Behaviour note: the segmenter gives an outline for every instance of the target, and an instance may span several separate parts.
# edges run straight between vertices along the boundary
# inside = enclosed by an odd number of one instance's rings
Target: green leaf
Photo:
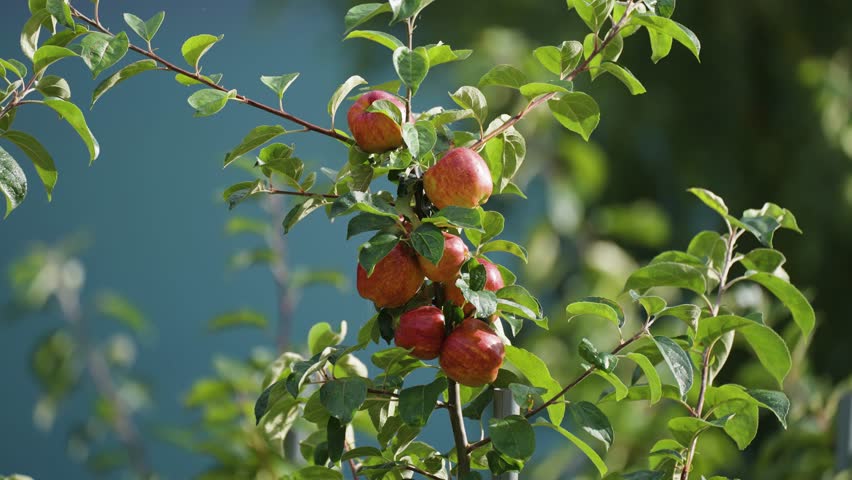
[[[468,49],[454,50],[448,45],[440,43],[435,45],[427,47],[427,55],[429,59],[430,68],[445,63],[460,61],[469,58],[473,51]]]
[[[195,117],[204,117],[216,114],[224,108],[228,101],[236,97],[236,90],[227,91],[223,91],[216,89],[209,88],[200,90],[194,93],[188,98],[188,102],[195,110]]]
[[[600,111],[598,105],[592,97],[582,92],[571,92],[563,94],[560,99],[547,101],[551,111],[559,123],[569,130],[579,134],[587,141],[597,126],[600,120]]]
[[[63,47],[49,45],[45,45],[36,50],[33,56],[33,73],[36,74],[40,73],[50,65],[55,62],[63,58],[77,55],[75,52]]]
[[[359,30],[355,30],[348,34],[344,39],[345,40],[356,38],[361,38],[369,40],[384,46],[392,51],[405,46],[399,39],[392,35],[381,31]]]
[[[566,308],[566,312],[569,316],[568,321],[577,316],[584,315],[595,315],[611,321],[620,329],[624,325],[625,319],[622,309],[617,303],[609,299],[601,297],[587,297],[579,301],[569,304]]]
[[[437,134],[434,126],[428,121],[418,121],[414,124],[408,123],[404,123],[402,127],[402,133],[403,139],[412,156],[417,159],[429,153],[435,145],[437,141]]]
[[[246,309],[242,309],[219,315],[213,318],[208,322],[207,326],[210,331],[221,331],[229,328],[242,327],[252,327],[262,329],[268,328],[268,322],[265,315],[257,311]]]
[[[81,110],[73,103],[57,98],[45,98],[43,103],[58,113],[62,118],[66,120],[69,124],[79,135],[87,147],[90,155],[90,160],[93,161],[99,156],[99,144],[85,122],[85,118]]]
[[[153,39],[163,22],[165,17],[165,11],[160,11],[149,20],[145,21],[134,15],[129,13],[124,13],[124,19],[128,26],[143,39],[149,42]]]
[[[658,14],[659,15],[670,19],[673,14],[676,6],[676,0],[657,0],[655,7]]]
[[[212,46],[223,38],[223,35],[217,36],[206,34],[199,34],[191,37],[184,42],[181,48],[181,52],[186,62],[197,72],[199,71],[199,63],[201,58],[209,51]]]
[[[118,84],[140,73],[151,70],[158,69],[157,64],[154,60],[146,59],[129,64],[100,83],[95,89],[92,96],[92,106],[100,99],[103,94]]]
[[[519,258],[525,263],[527,263],[528,255],[525,248],[513,242],[505,240],[495,240],[490,242],[483,244],[480,250],[480,253],[501,252],[509,253]]]
[[[128,50],[129,42],[126,34],[122,32],[114,36],[98,32],[93,32],[85,36],[80,43],[78,52],[84,62],[91,70],[94,79],[101,73],[115,64],[124,57]]]
[[[555,80],[548,82],[535,82],[522,85],[519,90],[522,95],[528,98],[534,98],[543,95],[553,93],[567,93],[573,91],[573,82],[567,81]]]
[[[344,22],[345,24],[345,33],[347,33],[358,26],[383,13],[391,13],[391,8],[389,3],[367,3],[365,4],[357,5],[349,9],[345,16]]]
[[[785,377],[792,367],[792,359],[788,348],[782,337],[769,327],[761,323],[755,322],[751,324],[740,328],[739,331],[754,351],[759,360],[766,370],[775,378],[779,385],[782,385]]]
[[[320,196],[313,196],[308,198],[303,202],[293,207],[288,213],[282,223],[282,225],[285,235],[300,221],[307,217],[309,214],[318,209],[325,206],[328,202]]]
[[[482,88],[486,86],[501,86],[518,89],[529,81],[526,76],[522,71],[515,67],[510,65],[497,65],[484,75],[481,78],[478,84],[478,88]]]
[[[222,78],[223,78],[223,74],[210,74],[209,76],[201,74],[197,74],[197,77],[201,79],[199,80],[193,77],[188,76],[181,74],[176,74],[175,77],[175,81],[184,86],[205,85],[213,84],[218,85]],[[208,84],[201,81],[203,80],[210,83]]]
[[[5,60],[0,57],[0,67],[2,67],[9,71],[11,71],[22,80],[27,74],[27,69],[25,65],[18,61],[13,59]]]
[[[673,39],[671,36],[664,34],[652,29],[647,29],[652,52],[651,58],[653,63],[658,63],[661,59],[666,57],[670,53],[673,43]]]
[[[447,381],[445,377],[441,377],[427,385],[423,385],[406,388],[400,391],[399,396],[399,414],[403,421],[410,426],[419,427],[425,426],[436,407],[436,403],[439,397],[447,388]]]
[[[529,351],[509,345],[505,345],[505,351],[506,359],[513,365],[534,385],[545,389],[545,394],[542,396],[547,400],[553,398],[561,392],[562,388],[560,384],[551,376],[549,369],[546,363]],[[561,424],[565,413],[565,404],[557,399],[555,403],[547,407],[548,414],[551,420],[555,424]]]
[[[787,418],[790,408],[790,401],[784,393],[779,391],[763,390],[756,389],[754,390],[747,390],[747,393],[758,402],[758,405],[773,412],[785,429],[787,428]]]
[[[335,332],[329,323],[325,322],[321,322],[313,325],[309,331],[308,336],[308,343],[310,354],[315,355],[319,354],[325,350],[325,348],[335,346],[341,343],[345,337],[347,332],[347,322],[341,321],[340,332]]]
[[[62,25],[74,29],[74,23],[69,3],[65,0],[47,0],[45,3],[45,9],[52,16]]]
[[[650,396],[650,402],[652,405],[658,402],[662,396],[662,384],[658,373],[655,367],[647,357],[639,353],[633,352],[626,354],[626,357],[635,362],[645,375],[648,385]]]
[[[455,92],[450,95],[454,102],[464,109],[471,110],[480,124],[484,124],[487,118],[488,112],[488,108],[486,99],[482,92],[476,88],[471,86],[462,86]]]
[[[423,221],[427,223],[432,223],[441,227],[455,227],[476,230],[482,230],[483,215],[481,209],[471,209],[462,207],[450,206],[442,209],[429,218],[424,218]],[[486,212],[486,215],[491,212]]]
[[[540,327],[546,330],[548,329],[548,319],[543,317],[541,306],[538,301],[524,287],[517,285],[509,285],[502,288],[497,292],[498,308],[501,312],[508,313],[512,315],[531,320]],[[505,316],[503,317],[509,319],[509,317]]]
[[[238,146],[225,155],[224,166],[226,167],[232,162],[241,156],[265,144],[274,138],[287,133],[286,129],[279,125],[261,125],[251,130],[244,138]]]
[[[340,472],[324,466],[312,465],[299,469],[291,475],[292,480],[343,480],[343,474]]]
[[[443,255],[445,242],[441,230],[432,224],[424,223],[410,233],[410,237],[412,246],[418,254],[426,259],[433,264],[437,266]]]
[[[582,57],[583,51],[583,45],[577,41],[567,41],[562,43],[560,47],[550,46],[540,47],[534,50],[533,54],[546,69],[562,78],[577,66]]]
[[[6,210],[5,219],[24,199],[27,192],[27,183],[25,174],[19,165],[10,154],[0,147],[0,189],[6,198]]]
[[[686,304],[682,305],[679,305],[666,308],[662,310],[657,314],[657,318],[662,318],[668,316],[678,318],[690,327],[694,327],[702,312],[698,306],[690,304]]]
[[[578,348],[580,357],[592,364],[596,368],[608,373],[612,373],[618,362],[618,357],[607,352],[600,352],[587,338],[583,338],[580,343]]]
[[[637,95],[646,93],[646,89],[638,79],[634,75],[631,71],[624,67],[612,62],[604,62],[596,69],[602,72],[606,72],[612,74],[626,86],[632,95]]]
[[[399,217],[395,210],[384,200],[380,197],[366,192],[359,192],[349,192],[340,196],[332,205],[329,214],[329,218],[334,218],[339,216],[348,214],[354,211],[358,211],[383,216],[394,219],[396,221]]]
[[[601,476],[605,475],[608,471],[604,461],[597,453],[594,449],[578,437],[556,424],[551,424],[540,419],[532,426],[539,427],[545,427],[553,429],[561,434],[581,450],[593,463]]]
[[[435,0],[390,0],[388,2],[393,13],[392,23],[408,19],[417,13],[419,9],[421,9],[430,3]]]
[[[253,181],[240,182],[229,187],[223,192],[223,198],[229,205],[229,209],[233,209],[237,205],[247,198],[255,194],[267,190],[262,180],[257,180]]]
[[[628,23],[634,25],[640,25],[644,26],[649,30],[653,30],[661,34],[669,36],[676,40],[690,50],[698,60],[701,46],[700,42],[694,33],[686,27],[674,21],[664,17],[648,14],[633,14]]]
[[[427,75],[429,68],[429,57],[420,49],[411,50],[403,46],[397,48],[393,54],[393,61],[394,67],[401,81],[416,94],[420,85]]]
[[[632,299],[640,303],[649,317],[654,316],[665,309],[667,305],[666,301],[662,297],[651,295],[641,295],[633,290],[629,290],[629,293]]]
[[[566,412],[568,417],[569,425],[573,425],[575,429],[580,429],[604,443],[608,450],[611,446],[613,441],[614,433],[608,418],[605,414],[592,403],[584,401],[573,402],[568,405]]]
[[[721,197],[708,190],[699,188],[691,188],[687,190],[697,197],[706,205],[718,213],[732,225],[741,228],[747,228],[743,223],[734,217],[728,214],[728,208]]]
[[[572,2],[574,7],[581,18],[592,31],[596,33],[600,30],[606,20],[612,11],[615,1],[613,0],[576,0]]]
[[[349,222],[347,228],[347,239],[359,234],[371,231],[382,230],[390,228],[396,225],[396,221],[392,218],[366,213],[361,213],[352,218]]]
[[[477,247],[483,243],[488,241],[496,237],[504,230],[505,220],[503,216],[498,212],[494,211],[487,211],[482,214],[480,227],[473,229],[466,229],[465,233],[469,240]]]
[[[634,290],[643,292],[653,287],[667,286],[687,289],[702,295],[706,289],[705,279],[701,271],[691,266],[679,263],[669,262],[660,262],[643,267],[635,271],[628,279],[623,291]]]
[[[727,248],[725,240],[716,232],[712,231],[701,231],[691,240],[686,253],[702,259],[706,259],[710,261],[710,266],[718,270],[722,270]]]
[[[748,274],[746,278],[761,285],[774,294],[790,311],[796,324],[797,324],[804,336],[809,336],[815,326],[815,314],[813,308],[805,297],[796,287],[782,279],[768,273],[757,272],[759,273]]]
[[[358,257],[359,263],[366,271],[368,276],[372,275],[376,264],[382,260],[400,241],[399,236],[393,234],[380,232],[359,247],[359,255]],[[442,241],[443,244],[443,237],[441,237]]]
[[[706,391],[705,404],[708,409],[712,411],[715,418],[722,418],[729,417],[724,426],[725,433],[734,440],[740,450],[744,450],[753,440],[757,433],[759,417],[758,405],[756,401],[747,394],[743,388],[737,385],[723,385],[719,387],[709,386]]]
[[[692,439],[704,431],[710,428],[723,428],[725,424],[730,417],[724,417],[720,419],[709,421],[694,417],[678,417],[668,421],[668,428],[672,433],[675,440],[685,445],[691,443]]]
[[[489,432],[495,449],[500,452],[514,459],[526,461],[531,457],[535,450],[535,435],[527,419],[519,415],[511,415],[504,418],[493,418],[489,420]]]
[[[331,118],[331,123],[333,128],[336,112],[340,105],[353,89],[359,85],[367,84],[367,81],[358,75],[354,75],[347,79],[334,93],[328,103],[328,112]]]
[[[674,376],[676,382],[681,396],[685,397],[687,393],[691,388],[693,383],[693,365],[689,356],[681,347],[670,338],[662,336],[654,336],[653,340],[662,355],[665,362]]]
[[[280,101],[283,97],[284,93],[299,76],[299,73],[291,73],[278,76],[261,76],[260,80],[274,92],[275,92]]]
[[[49,13],[45,10],[39,10],[34,12],[31,18],[25,23],[20,36],[20,44],[22,51],[27,58],[32,59],[35,52],[38,48],[38,42],[43,22],[50,17]],[[22,77],[25,75],[18,75]]]
[[[52,192],[57,180],[58,174],[53,160],[49,153],[36,138],[24,132],[11,130],[0,135],[13,143],[27,155],[33,163],[42,182],[46,188],[48,200],[52,198]]]
[[[339,420],[343,423],[350,423],[354,417],[355,412],[360,408],[366,398],[367,392],[367,383],[363,378],[357,377],[349,377],[332,380],[324,384],[320,389],[320,401],[328,410],[331,415]]]

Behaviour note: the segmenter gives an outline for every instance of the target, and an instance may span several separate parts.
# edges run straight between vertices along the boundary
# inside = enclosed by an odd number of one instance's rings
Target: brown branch
[[[314,197],[320,197],[330,199],[335,199],[340,197],[336,194],[322,194],[307,192],[292,191],[276,189],[277,188],[268,188],[264,193],[276,195],[289,195],[293,196]]]
[[[456,447],[458,476],[461,478],[470,472],[470,459],[466,433],[465,429],[461,402],[459,384],[449,379],[448,399],[450,406],[448,410]]]
[[[621,29],[625,26],[628,19],[635,6],[634,2],[630,2],[627,6],[623,16],[613,27],[602,41],[592,52],[585,61],[581,63],[569,73],[560,77],[561,80],[573,81],[579,74],[587,70],[591,61],[602,52],[607,45],[617,36]],[[532,101],[517,114],[512,117],[493,131],[483,137],[469,148],[479,151],[491,139],[501,134],[510,128],[523,118],[530,112],[542,104],[554,98],[557,93],[550,93],[537,98]]]
[[[308,130],[322,134],[348,144],[353,144],[352,140],[332,129],[327,129],[314,124],[280,109],[275,108],[251,99],[238,93],[235,98],[239,102],[285,119],[302,126]],[[198,73],[194,73],[179,67],[156,54],[149,49],[144,49],[133,44],[129,44],[129,49],[149,58],[163,65],[166,69],[190,78],[211,88],[227,93],[229,89],[215,83]],[[72,15],[107,35],[114,35],[96,19],[89,18],[71,5]]]
[[[406,465],[405,468],[410,471],[424,476],[431,479],[438,480],[444,480],[443,478],[420,469],[411,465]]]

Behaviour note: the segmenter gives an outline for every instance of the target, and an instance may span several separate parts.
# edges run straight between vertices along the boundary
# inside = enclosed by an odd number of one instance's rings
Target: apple
[[[473,208],[485,203],[492,193],[493,188],[491,174],[488,166],[475,150],[467,148],[455,148],[450,150],[434,165],[426,171],[423,177],[425,191],[428,197],[435,206],[440,209],[450,206]]]
[[[403,143],[401,126],[388,116],[377,112],[367,112],[367,108],[377,100],[387,100],[398,106],[402,112],[405,112],[405,105],[398,97],[386,92],[378,90],[365,93],[350,107],[347,116],[349,127],[359,147],[367,153],[382,153],[400,147]]]
[[[419,359],[428,360],[438,357],[445,337],[445,320],[442,311],[434,306],[423,306],[409,311],[401,315],[399,324],[395,331],[395,342],[398,347],[412,349],[411,355]]]
[[[359,295],[374,302],[377,308],[402,306],[415,295],[424,281],[425,276],[416,258],[416,254],[407,244],[399,243],[381,260],[376,265],[371,276],[359,263],[357,269],[357,288]]]
[[[443,255],[437,265],[422,256],[418,256],[418,260],[422,269],[425,273],[426,277],[435,282],[446,283],[452,283],[458,275],[462,265],[467,259],[469,251],[463,240],[458,236],[443,231],[444,243]]]
[[[483,258],[477,258],[477,261],[482,264],[486,271],[486,277],[485,290],[496,292],[505,286],[503,278],[497,266],[491,262]],[[463,308],[464,314],[468,316],[473,314],[475,309],[471,304],[467,303],[460,288],[456,287],[454,282],[445,283],[444,293],[446,299],[450,301],[455,305]],[[490,317],[492,322],[497,320],[497,314]]]
[[[447,336],[441,349],[439,363],[441,367],[449,378],[463,385],[471,387],[476,387],[491,383],[497,378],[499,369],[503,362],[505,351],[504,345],[498,335],[494,333],[487,324],[475,318],[467,318]]]

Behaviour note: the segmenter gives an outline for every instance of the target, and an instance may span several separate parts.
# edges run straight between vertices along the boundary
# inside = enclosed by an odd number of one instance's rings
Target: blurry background
[[[770,201],[794,211],[806,236],[780,233],[775,245],[788,256],[787,272],[814,302],[819,324],[805,359],[802,342],[792,337],[799,363],[785,386],[795,405],[786,434],[766,417],[757,441],[736,464],[714,465],[736,449],[726,440],[699,461],[747,478],[815,478],[832,466],[831,424],[839,386],[850,374],[848,304],[852,251],[852,3],[833,1],[680,2],[674,18],[694,30],[703,43],[701,64],[677,44],[668,58],[653,66],[644,33],[628,41],[622,60],[648,88],[647,94],[632,98],[614,79],[601,77],[590,89],[602,109],[602,123],[588,144],[563,130],[542,110],[521,125],[530,147],[521,180],[530,200],[495,198],[487,206],[507,212],[507,238],[522,241],[532,254],[519,279],[544,300],[558,336],[547,339],[526,337],[527,348],[552,355],[552,369],[563,382],[577,374],[574,352],[580,335],[612,340],[612,332],[595,332],[596,323],[562,323],[564,303],[587,295],[617,295],[628,272],[661,250],[683,247],[698,230],[719,228],[717,217],[684,191],[698,185],[722,195],[735,213]],[[45,335],[67,323],[56,301],[33,315],[12,302],[28,267],[12,264],[30,253],[34,244],[61,245],[80,259],[86,271],[81,303],[93,341],[116,349],[108,360],[123,369],[117,387],[138,413],[149,466],[166,478],[189,478],[225,458],[243,458],[247,452],[197,452],[175,447],[193,443],[184,428],[203,421],[234,422],[243,412],[190,411],[184,404],[196,378],[241,376],[234,358],[250,358],[255,347],[276,348],[275,318],[280,314],[275,278],[268,268],[236,268],[271,256],[253,237],[227,235],[226,226],[236,215],[269,218],[259,205],[242,205],[230,213],[220,199],[223,188],[246,177],[242,171],[220,169],[223,156],[254,125],[275,123],[275,119],[235,104],[213,118],[195,119],[185,100],[189,93],[168,74],[149,73],[113,90],[89,113],[89,125],[101,143],[102,155],[90,168],[77,135],[44,109],[22,108],[15,127],[36,134],[55,157],[61,175],[51,204],[34,183],[27,201],[0,226],[0,284],[0,358],[3,398],[0,408],[0,473],[18,471],[39,478],[90,478],[85,462],[106,472],[121,454],[92,459],[82,426],[98,396],[87,381],[53,412],[32,372],[57,375],[64,340]],[[306,0],[237,2],[104,0],[101,16],[116,31],[124,26],[120,13],[130,11],[144,18],[166,9],[166,21],[155,42],[162,56],[177,60],[184,37],[199,33],[226,34],[205,58],[205,73],[224,72],[223,84],[248,96],[275,102],[258,76],[302,72],[284,100],[288,111],[324,125],[326,100],[341,82],[357,72],[376,85],[394,77],[385,48],[358,39],[341,44],[342,17],[352,2]],[[494,63],[512,63],[534,75],[543,73],[527,53],[536,47],[579,37],[581,24],[559,1],[466,0],[463,5],[441,0],[426,10],[416,34],[419,43],[443,42],[476,51],[469,61],[433,69],[419,95],[418,106],[452,104],[445,92],[473,83]],[[293,311],[292,343],[299,343],[314,322],[348,320],[353,332],[373,311],[354,291],[355,241],[346,243],[342,226],[317,215],[300,224],[286,240],[287,266],[345,273],[349,288],[332,274],[332,283],[304,289]],[[648,429],[654,415],[636,416],[631,409],[611,410],[617,438],[607,460],[612,465],[636,464],[666,426]],[[345,150],[317,135],[287,138],[306,161],[336,168],[346,160]],[[29,13],[21,0],[0,19],[0,58],[19,57],[19,30]],[[268,316],[267,327],[212,334],[207,322],[218,315],[248,308]],[[542,453],[537,478],[557,478],[584,471],[586,464],[573,450],[568,456]],[[84,105],[95,83],[80,61],[62,64],[77,102]],[[492,112],[516,112],[520,100],[499,89],[486,90]],[[150,324],[141,335],[106,318],[139,318],[114,292],[120,293]],[[730,367],[729,380],[761,382],[761,373],[747,364]],[[748,290],[735,299],[743,303],[767,300]],[[38,364],[38,345],[52,345],[46,363]],[[27,261],[44,266],[46,256],[38,254]],[[778,326],[789,322],[779,308]],[[272,213],[283,217],[283,204]]]

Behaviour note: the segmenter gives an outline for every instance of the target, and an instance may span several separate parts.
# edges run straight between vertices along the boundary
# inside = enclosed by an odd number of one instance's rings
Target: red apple
[[[483,258],[477,258],[478,262],[483,265],[486,271],[486,277],[485,290],[496,292],[506,285],[497,266],[491,262]],[[463,308],[464,314],[468,316],[473,314],[475,310],[472,304],[467,303],[461,290],[454,285],[455,280],[452,282],[445,283],[445,287],[444,291],[445,297],[455,305]],[[492,322],[497,320],[497,314],[490,317]]]
[[[408,349],[413,348],[411,355],[424,360],[429,360],[438,357],[445,337],[445,321],[443,313],[439,308],[432,306],[423,306],[406,312],[401,315],[399,324],[395,332],[395,342],[397,346]]]
[[[440,209],[450,206],[473,208],[486,202],[490,196],[493,188],[491,174],[486,162],[473,150],[468,148],[456,148],[450,150],[434,165],[426,171],[423,178],[426,194],[434,205]]]
[[[347,115],[349,127],[359,147],[367,153],[382,153],[400,147],[403,143],[401,126],[388,116],[377,112],[366,112],[367,108],[377,100],[387,100],[398,106],[403,113],[406,107],[403,102],[395,96],[384,91],[376,90],[363,94],[350,108]]]
[[[421,267],[429,279],[435,282],[447,283],[454,282],[462,265],[466,261],[468,254],[468,249],[463,240],[458,236],[443,232],[444,242],[445,240],[443,255],[437,265],[422,256],[417,256]]]
[[[378,308],[389,307],[398,307],[403,305],[415,295],[424,281],[424,274],[416,258],[416,254],[410,247],[400,242],[380,261],[376,265],[372,275],[367,276],[367,271],[359,264],[357,268],[357,290],[362,297],[373,301]]]
[[[476,387],[491,383],[496,379],[499,369],[503,362],[505,351],[502,341],[484,322],[473,318],[467,318],[447,337],[441,349],[439,363],[441,367],[449,378],[463,385]]]

